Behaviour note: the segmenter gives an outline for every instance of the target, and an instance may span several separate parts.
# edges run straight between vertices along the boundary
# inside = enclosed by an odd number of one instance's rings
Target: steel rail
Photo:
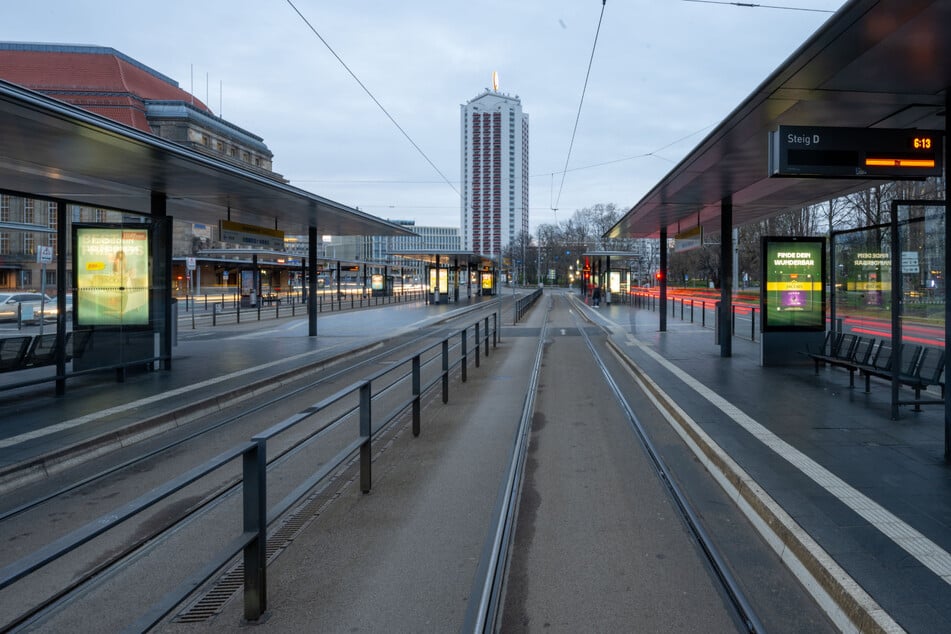
[[[258,402],[237,415],[222,419],[212,425],[165,444],[150,451],[98,472],[6,511],[0,512],[0,523],[75,490],[83,487],[189,442],[206,434],[231,424],[249,415],[268,408],[281,401],[333,381],[348,373],[378,362],[400,350],[413,346],[425,339],[442,336],[438,333],[427,333],[356,363],[340,369],[288,392],[282,392],[280,396]],[[464,318],[471,312],[483,312],[477,308],[460,315],[455,315],[447,319],[443,323]],[[498,301],[477,305],[481,307],[496,307]]]
[[[489,530],[469,597],[468,606],[460,631],[466,633],[481,633],[494,631],[496,621],[500,611],[504,582],[507,569],[509,548],[514,532],[533,413],[545,343],[548,332],[548,318],[551,311],[552,299],[550,295],[544,322],[539,337],[531,373],[513,446],[511,458],[506,476],[500,487]]]
[[[742,588],[734,576],[711,536],[705,528],[701,519],[676,482],[662,457],[647,433],[646,429],[626,399],[594,345],[589,335],[578,321],[578,310],[574,318],[580,332],[602,374],[651,460],[660,478],[669,490],[677,507],[715,572],[716,577],[726,592],[734,609],[750,633],[762,633],[766,631]]]

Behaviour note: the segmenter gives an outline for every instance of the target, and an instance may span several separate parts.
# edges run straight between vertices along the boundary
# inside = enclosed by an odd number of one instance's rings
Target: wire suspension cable
[[[579,122],[587,86],[589,79],[604,13],[606,0],[602,0],[602,7],[594,40],[587,70],[577,113],[567,155],[558,193],[553,209],[558,209],[563,188],[573,146]]]
[[[439,175],[445,183],[449,185],[458,196],[459,191],[410,136],[350,68],[295,5],[292,0],[287,0],[287,2],[300,18],[330,52],[385,115],[419,153]]]
[[[732,5],[745,8],[765,8],[811,12],[826,13],[834,13],[834,11],[829,10],[790,6],[774,5],[768,5],[744,2],[737,2],[721,0],[682,0],[688,2],[727,5]]]

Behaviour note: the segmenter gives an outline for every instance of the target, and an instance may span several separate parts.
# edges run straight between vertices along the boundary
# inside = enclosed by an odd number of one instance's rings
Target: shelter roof
[[[947,91],[951,83],[951,0],[850,0],[798,49],[607,232],[606,237],[654,237],[665,227],[669,235],[699,225],[707,230],[720,231],[721,201],[732,196],[734,225],[744,225],[782,212],[838,197],[869,187],[872,182],[836,179],[768,178],[767,134],[781,125],[840,126],[844,127],[945,129]]]
[[[288,234],[306,234],[312,225],[325,235],[413,235],[410,231],[334,201],[233,165],[72,105],[0,80],[0,189],[32,198],[62,200],[72,203],[151,215],[153,194],[165,195],[167,215],[182,220],[210,224],[223,219],[281,230]]]
[[[468,251],[458,250],[438,250],[420,249],[416,250],[404,249],[389,254],[394,256],[416,261],[419,261],[435,265],[437,255],[440,259],[440,264],[448,265],[453,264],[457,261],[464,263],[469,267],[474,266],[490,265],[498,260]]]

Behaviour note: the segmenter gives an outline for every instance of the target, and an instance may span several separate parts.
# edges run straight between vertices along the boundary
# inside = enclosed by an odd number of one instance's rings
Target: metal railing
[[[719,319],[720,302],[673,297],[668,299],[669,307],[668,314],[675,317],[679,316],[680,320],[692,323],[699,322],[702,327],[710,327],[717,330]],[[731,336],[742,337],[748,334],[750,341],[756,341],[756,329],[758,322],[759,307],[746,304],[731,304]],[[635,293],[633,301],[634,307],[656,311],[658,307],[658,299],[656,294],[646,293]],[[737,322],[749,318],[749,329],[737,330]],[[712,319],[708,320],[707,316],[708,308],[713,314]],[[699,315],[696,314],[699,309]]]
[[[515,305],[514,322],[518,323],[531,306],[543,295],[543,289],[537,289],[526,296],[521,297],[517,299]]]
[[[466,381],[471,356],[476,367],[480,367],[481,351],[487,356],[499,340],[500,313],[496,311],[447,336],[435,343],[335,392],[317,403],[255,435],[251,440],[226,451],[187,472],[0,570],[0,589],[8,587],[48,564],[61,558],[93,539],[104,534],[191,484],[240,458],[242,462],[241,492],[243,509],[239,534],[231,540],[199,570],[165,596],[129,628],[135,631],[144,631],[158,623],[194,589],[209,579],[237,554],[244,553],[244,617],[249,621],[257,621],[267,609],[267,587],[266,564],[267,526],[292,508],[316,485],[358,452],[361,491],[368,493],[372,486],[371,453],[373,439],[408,409],[412,410],[412,434],[419,437],[421,429],[421,398],[439,384],[443,404],[449,401],[450,373],[459,366],[462,383]],[[357,403],[294,442],[295,446],[319,441],[324,434],[354,417],[358,422],[358,436],[297,486],[273,507],[267,509],[267,454],[269,441],[334,407],[338,408],[355,396]],[[374,418],[373,403],[384,394],[391,395],[402,385],[408,396],[400,400],[383,416]],[[375,392],[374,387],[385,381]]]

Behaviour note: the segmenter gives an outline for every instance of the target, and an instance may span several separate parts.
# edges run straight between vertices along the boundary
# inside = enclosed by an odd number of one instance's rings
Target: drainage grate
[[[287,515],[281,525],[269,536],[267,546],[267,565],[271,564],[276,557],[305,529],[323,513],[348,487],[357,482],[359,475],[359,459],[358,454],[330,476],[325,486],[319,488]],[[210,620],[222,612],[225,605],[243,586],[243,562],[239,560],[228,571],[221,575],[211,588],[172,619],[175,623],[200,623]],[[374,460],[391,447],[407,428],[408,423],[401,418],[391,426],[390,431],[381,438]],[[327,493],[336,481],[346,477],[344,483],[332,493]]]
[[[277,556],[312,522],[323,512],[328,505],[342,493],[345,488],[356,480],[352,477],[333,494],[328,496],[325,491],[355,464],[357,460],[350,460],[339,473],[331,477],[326,487],[322,487],[291,512],[282,524],[269,536],[267,546],[267,564],[270,565]],[[172,619],[175,623],[200,623],[211,619],[221,613],[228,601],[243,587],[244,577],[243,562],[238,561],[228,571],[221,575],[209,590]]]

